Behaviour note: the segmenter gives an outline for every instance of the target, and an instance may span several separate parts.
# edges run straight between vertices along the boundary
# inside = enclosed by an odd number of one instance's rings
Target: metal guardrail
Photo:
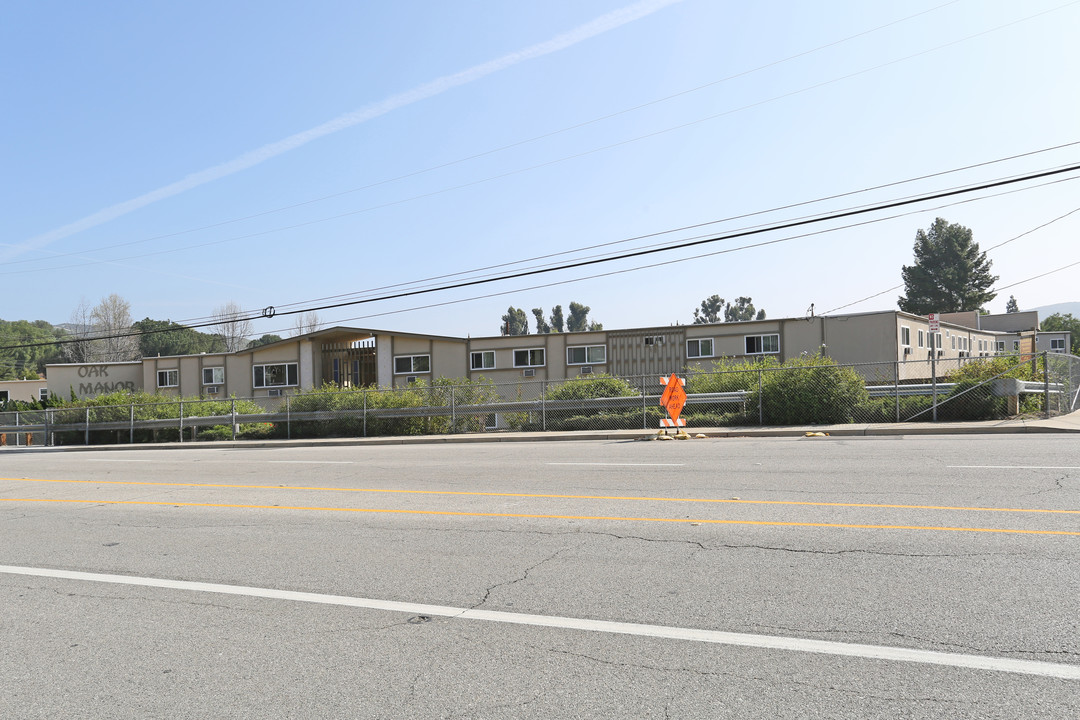
[[[399,407],[370,407],[367,394],[350,396],[353,402],[363,401],[362,408],[297,410],[294,405],[321,402],[317,393],[283,397],[265,412],[236,412],[240,398],[225,402],[229,411],[222,414],[184,414],[185,410],[199,412],[222,401],[189,400],[155,405],[149,411],[135,405],[0,412],[0,434],[14,435],[15,444],[28,435],[36,435],[35,444],[51,444],[57,435],[83,434],[83,441],[89,445],[91,432],[126,432],[133,443],[136,431],[178,431],[173,437],[185,442],[185,434],[194,439],[202,428],[225,426],[235,439],[239,426],[255,424],[283,425],[287,438],[304,423],[357,421],[347,432],[368,433],[370,423],[426,418],[440,420],[438,431],[455,432],[484,430],[490,416],[518,417],[510,422],[543,429],[569,419],[578,425],[591,418],[604,423],[603,418],[621,415],[618,421],[625,423],[639,411],[643,428],[658,412],[660,393],[647,391],[656,388],[656,378],[642,377],[635,391],[630,379],[622,380],[633,395],[601,398],[551,399],[558,382],[538,382],[501,386],[437,386],[369,391],[370,395],[400,392],[435,401],[420,405]],[[1044,408],[1069,413],[1080,401],[1080,358],[1053,358],[1062,368],[1052,367],[1055,382],[1004,379],[987,383],[993,396],[1045,395]],[[901,420],[901,399],[936,396],[942,402],[956,400],[950,394],[958,387],[956,382],[920,383],[900,382],[900,364],[896,364],[892,378],[863,386],[870,400],[895,399],[895,419]],[[728,392],[688,393],[684,415],[703,413],[702,418],[724,413],[766,421],[760,410],[746,407],[757,391],[737,390]],[[137,420],[137,414],[162,411],[160,405],[175,405],[176,416]],[[875,373],[880,378],[884,367],[858,366],[864,375]],[[485,394],[503,393],[503,398],[493,397],[477,402],[473,401],[481,391]],[[879,414],[875,422],[889,422]],[[759,385],[763,370],[756,370]],[[516,393],[519,399],[504,399]],[[97,421],[95,415],[109,417]],[[532,397],[520,398],[529,391]],[[254,402],[265,403],[266,397]]]

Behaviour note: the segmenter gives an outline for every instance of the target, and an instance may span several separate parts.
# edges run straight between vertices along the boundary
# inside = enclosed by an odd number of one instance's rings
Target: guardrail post
[[[286,394],[286,415],[287,435],[287,439],[291,441],[291,396]]]
[[[132,401],[129,406],[130,409],[129,414],[129,444],[134,444],[134,402]]]
[[[20,415],[18,411],[16,411],[15,416],[15,421],[16,431],[15,433],[16,447],[18,447],[20,443],[18,428],[20,423]]]
[[[1044,409],[1046,419],[1051,417],[1050,401],[1049,378],[1048,353],[1045,350],[1043,353],[1044,379]]]
[[[52,444],[49,429],[49,421],[50,409],[45,407],[44,412],[44,422],[45,440],[44,445],[49,446]]]
[[[231,438],[234,442],[236,439],[237,432],[236,411],[236,399],[234,396],[231,400]]]
[[[85,409],[85,420],[84,441],[84,445],[89,445],[89,422],[90,408],[88,405]]]
[[[363,436],[366,437],[367,435],[367,399],[366,386],[362,389],[363,407]]]
[[[183,422],[183,401],[179,401],[179,442],[183,443],[183,429],[184,431]]]
[[[451,384],[451,423],[450,432],[453,433],[456,431],[456,392],[455,394],[456,387]]]

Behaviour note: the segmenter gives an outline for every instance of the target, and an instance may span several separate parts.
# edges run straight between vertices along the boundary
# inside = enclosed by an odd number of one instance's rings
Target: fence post
[[[900,421],[900,412],[899,389],[899,377],[900,361],[896,360],[894,368],[894,385],[895,407],[895,420],[898,424]]]
[[[179,442],[183,443],[183,416],[184,410],[183,405],[183,401],[179,401]]]
[[[89,422],[90,408],[88,405],[85,409],[85,418],[84,445],[89,445]]]
[[[134,444],[134,402],[132,401],[129,406],[129,444]]]
[[[542,417],[542,430],[546,432],[546,393],[547,381],[546,379],[542,381],[541,411]]]
[[[50,438],[49,427],[49,422],[50,408],[44,408],[44,425],[45,433],[44,446],[51,446]]]
[[[763,370],[759,369],[758,371],[759,389],[759,425],[764,426],[763,411]]]
[[[236,414],[236,399],[234,396],[231,400],[231,437],[232,441],[236,440],[237,429]]]
[[[642,430],[649,430],[649,410],[645,403],[645,379],[647,376],[642,375]]]
[[[363,436],[366,437],[367,435],[367,401],[366,386],[362,388],[363,406]]]
[[[17,448],[20,443],[18,428],[20,423],[20,416],[19,411],[16,411],[15,416],[15,425],[16,429],[15,436],[15,442]]]
[[[1044,406],[1045,416],[1048,420],[1051,417],[1049,379],[1048,353],[1044,350],[1043,355],[1044,377]]]
[[[451,421],[450,432],[452,433],[456,432],[456,386],[452,385],[450,386],[451,392]]]

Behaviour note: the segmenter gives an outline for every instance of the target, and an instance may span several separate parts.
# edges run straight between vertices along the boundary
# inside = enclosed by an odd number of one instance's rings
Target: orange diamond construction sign
[[[667,411],[670,419],[661,419],[661,427],[685,427],[685,420],[680,420],[679,416],[687,400],[687,396],[684,388],[685,380],[672,373],[669,378],[660,378],[665,385],[665,389],[660,397],[660,403]]]

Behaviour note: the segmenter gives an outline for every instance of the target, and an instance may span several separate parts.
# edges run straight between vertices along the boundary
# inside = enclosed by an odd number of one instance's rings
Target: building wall
[[[47,380],[42,379],[28,379],[24,380],[12,380],[0,381],[0,401],[5,399],[11,401],[34,402],[41,399],[41,390],[48,390]]]
[[[141,360],[118,363],[66,364],[50,365],[46,368],[48,390],[50,395],[57,395],[65,399],[69,398],[73,391],[77,397],[88,397],[115,392],[143,390],[144,386]]]

